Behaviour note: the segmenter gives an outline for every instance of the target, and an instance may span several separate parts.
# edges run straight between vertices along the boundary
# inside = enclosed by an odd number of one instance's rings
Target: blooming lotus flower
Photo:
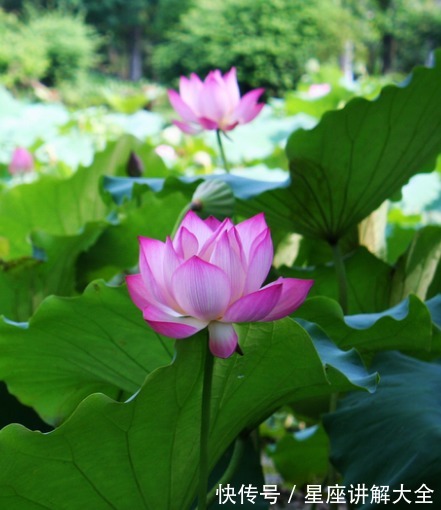
[[[8,169],[12,175],[24,173],[32,171],[34,164],[33,158],[30,152],[26,148],[18,147],[14,150]]]
[[[209,334],[209,348],[216,357],[227,358],[237,349],[238,339],[233,324],[242,322],[271,321],[290,315],[305,299],[314,281],[289,278],[281,278],[261,288],[269,271],[273,258],[273,247],[269,229],[262,213],[235,225],[228,218],[222,222],[212,217],[203,220],[191,211],[186,214],[173,240],[168,236],[165,242],[140,236],[139,274],[131,275],[126,278],[129,293],[136,306],[143,312],[144,319],[158,333],[175,339],[186,338],[207,327]]]
[[[189,78],[180,77],[179,93],[174,90],[169,90],[168,95],[172,106],[184,121],[173,121],[173,123],[186,133],[193,134],[205,130],[213,130],[228,131],[233,129],[239,124],[244,124],[253,120],[260,112],[264,105],[263,103],[256,103],[264,91],[263,87],[246,93],[241,99],[236,74],[236,70],[234,67],[223,76],[219,70],[211,71],[203,82],[194,72]]]

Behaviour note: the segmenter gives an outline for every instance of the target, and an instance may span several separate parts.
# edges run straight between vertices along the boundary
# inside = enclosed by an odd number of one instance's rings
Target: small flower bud
[[[193,195],[190,208],[194,211],[200,211],[204,217],[212,215],[219,218],[229,217],[233,214],[235,200],[233,190],[226,182],[218,180],[207,180],[200,184],[196,189]]]
[[[127,174],[131,177],[135,177],[134,178],[142,176],[144,170],[144,166],[142,161],[138,155],[135,152],[131,151],[126,167]]]
[[[26,149],[22,147],[17,147],[14,151],[8,169],[11,175],[21,174],[33,171],[34,163],[33,158],[30,152]]]

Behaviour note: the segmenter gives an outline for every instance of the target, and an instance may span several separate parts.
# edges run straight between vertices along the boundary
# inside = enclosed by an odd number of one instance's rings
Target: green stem
[[[338,242],[331,245],[333,253],[334,265],[336,272],[338,282],[339,296],[339,301],[342,308],[344,314],[346,315],[348,311],[347,280],[345,268],[341,251]]]
[[[186,214],[190,209],[191,207],[191,203],[185,206],[179,214],[172,231],[171,238],[173,239],[182,221]]]
[[[218,129],[216,132],[218,145],[219,145],[220,152],[223,162],[224,167],[227,173],[230,173],[230,170],[229,165],[226,158],[221,137],[221,130]]]
[[[210,419],[211,392],[214,361],[214,357],[210,351],[207,340],[205,348],[205,356],[203,368],[203,384],[202,399],[201,418],[200,441],[199,474],[198,506],[198,510],[207,510],[207,500],[209,469],[208,444],[209,437]]]
[[[213,488],[212,488],[207,497],[207,506],[210,506],[213,502],[216,496],[216,490],[222,485],[224,485],[230,481],[235,473],[243,455],[245,447],[245,440],[240,436],[236,438],[233,452],[229,463],[227,468],[222,476]]]
[[[328,468],[328,486],[337,484],[338,475],[336,470],[332,464],[329,459]],[[332,413],[336,411],[337,407],[338,400],[339,394],[337,393],[332,393],[330,399],[329,408],[329,412]],[[330,503],[330,510],[338,510],[339,506],[338,503]]]

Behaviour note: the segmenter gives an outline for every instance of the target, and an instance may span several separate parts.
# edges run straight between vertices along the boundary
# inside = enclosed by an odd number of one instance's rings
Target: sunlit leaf
[[[0,313],[10,319],[16,321],[23,321],[29,318],[43,299],[51,294],[62,295],[70,295],[74,293],[76,288],[76,264],[79,254],[88,249],[96,240],[104,228],[103,224],[94,224],[88,223],[79,234],[70,236],[55,236],[42,232],[34,232],[31,237],[31,241],[39,257],[25,257],[0,264]]]
[[[147,374],[159,366],[170,363],[173,343],[170,339],[164,340],[146,325],[138,311],[129,298],[125,287],[116,288],[108,287],[98,281],[90,285],[82,296],[73,298],[50,297],[46,299],[28,323],[14,323],[4,320],[0,322],[0,378],[6,382],[11,393],[17,396],[22,402],[35,408],[48,423],[56,424],[64,420],[84,397],[94,392],[101,392],[117,399],[132,394],[138,390]]]

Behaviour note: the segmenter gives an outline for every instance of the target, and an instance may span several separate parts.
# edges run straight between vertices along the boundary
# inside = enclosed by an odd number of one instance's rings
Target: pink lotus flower
[[[139,273],[126,278],[130,295],[136,306],[142,310],[144,318],[155,331],[163,335],[177,339],[188,337],[208,326],[210,351],[216,356],[223,358],[230,357],[237,348],[238,338],[232,323],[260,321],[272,321],[287,316],[303,303],[314,281],[289,278],[281,278],[261,288],[270,268],[273,258],[273,247],[269,229],[262,213],[234,226],[229,218],[221,222],[212,217],[202,220],[191,210],[185,216],[173,240],[168,236],[165,243],[154,239],[140,237]]]
[[[264,91],[263,87],[246,93],[241,99],[236,74],[236,70],[234,67],[223,76],[219,70],[211,71],[203,82],[195,73],[191,74],[190,78],[180,77],[179,95],[175,90],[168,90],[170,102],[183,121],[173,121],[173,123],[186,133],[193,134],[204,130],[213,130],[228,131],[233,129],[239,124],[244,124],[253,120],[260,112],[264,105],[263,103],[256,103]]]
[[[34,164],[33,158],[30,152],[26,149],[21,147],[17,147],[14,151],[8,168],[9,172],[13,175],[18,174],[29,172],[33,170]]]
[[[311,99],[317,99],[322,97],[326,95],[331,91],[331,87],[330,84],[326,83],[322,83],[320,84],[312,84],[309,88],[307,92],[308,97]]]

